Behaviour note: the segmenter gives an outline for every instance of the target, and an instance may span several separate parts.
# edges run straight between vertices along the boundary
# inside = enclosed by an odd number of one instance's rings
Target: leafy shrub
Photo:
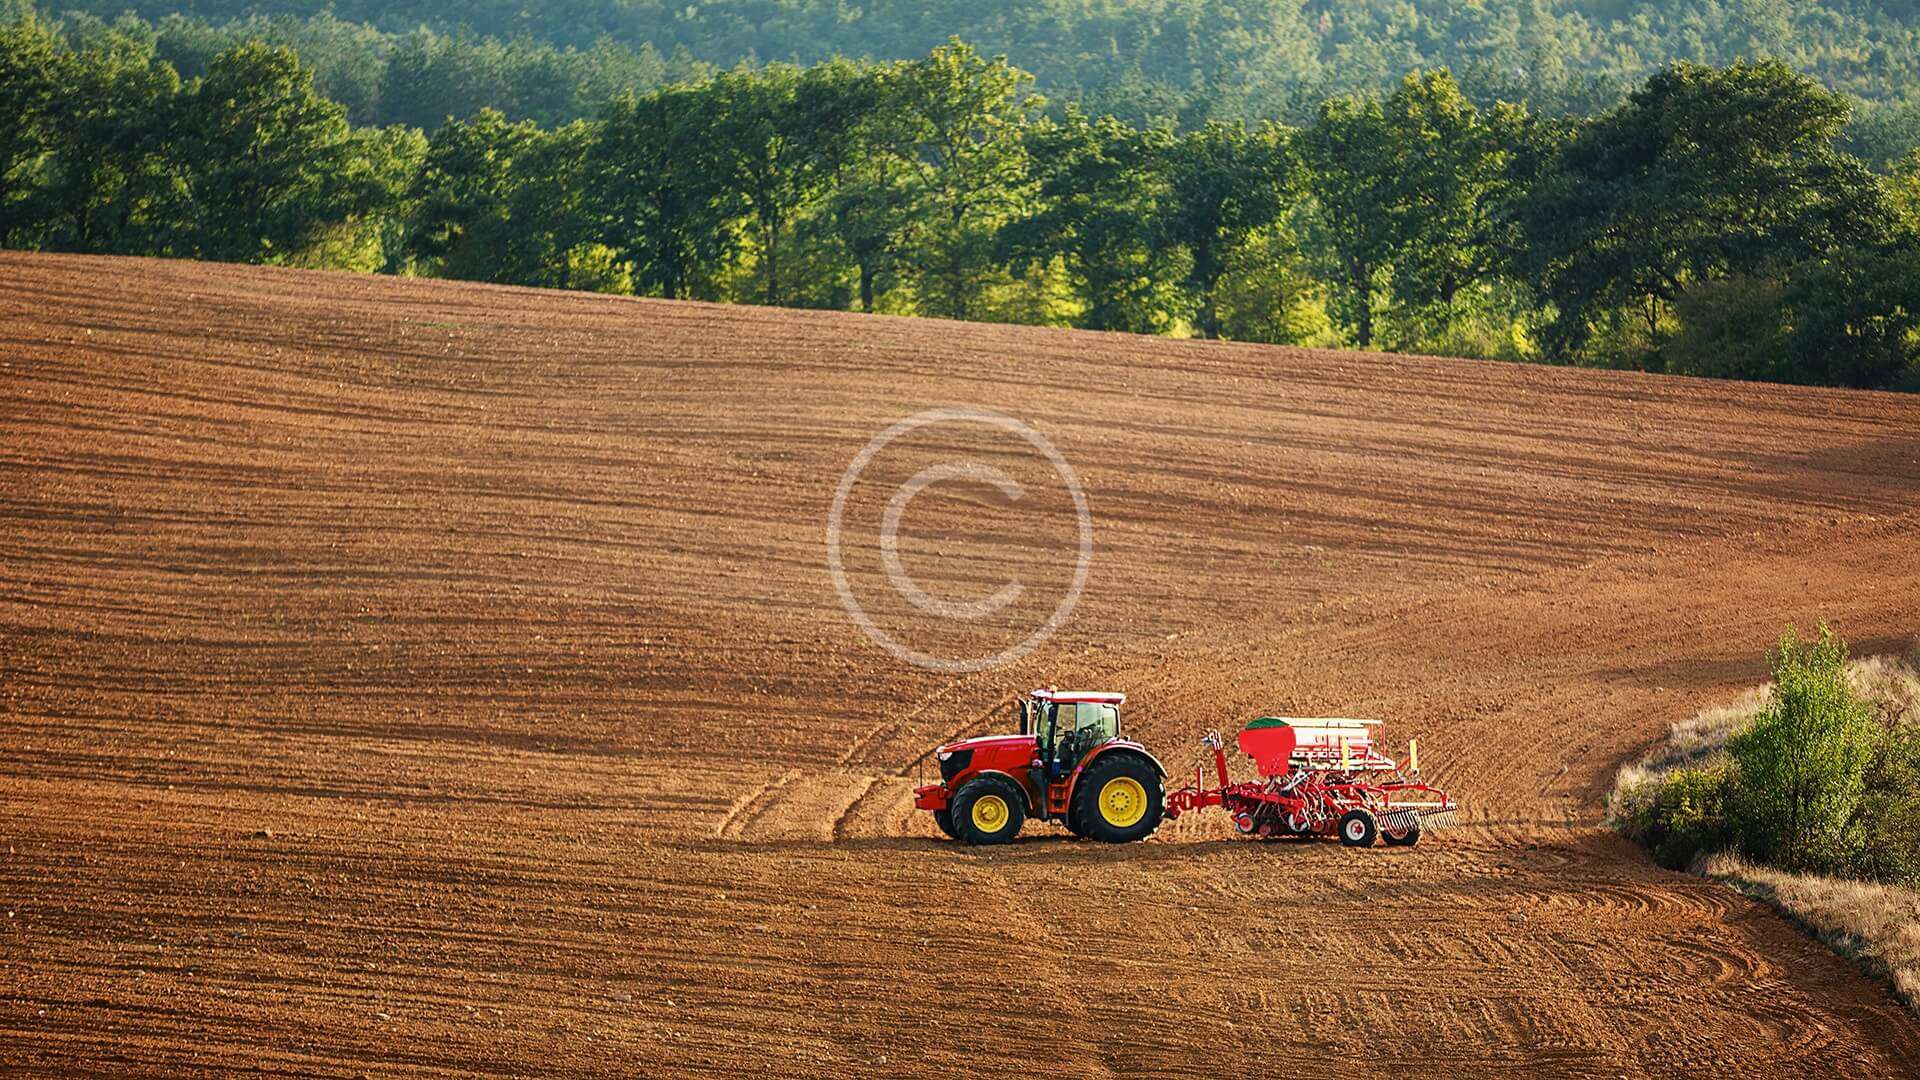
[[[1660,863],[1675,869],[1688,867],[1698,856],[1725,848],[1732,840],[1728,811],[1729,795],[1736,782],[1736,768],[1724,758],[1706,765],[1681,769],[1616,792],[1613,810],[1616,826],[1626,835],[1647,847]]]
[[[1861,837],[1861,849],[1854,870],[1861,876],[1920,887],[1920,722],[1889,727],[1865,776],[1866,792],[1857,815]]]
[[[612,248],[602,244],[587,243],[574,246],[565,252],[566,262],[567,288],[614,294],[631,294],[633,290],[631,273]]]
[[[1822,626],[1819,639],[1805,644],[1790,634],[1771,658],[1777,682],[1674,725],[1666,743],[1621,771],[1609,801],[1610,824],[1649,848],[1661,863],[1677,868],[1691,866],[1698,855],[1736,847],[1753,859],[1845,877],[1920,885],[1920,649],[1905,659],[1889,656],[1848,663],[1845,645]]]
[[[1791,631],[1770,658],[1776,684],[1772,699],[1751,724],[1729,741],[1728,752],[1739,768],[1730,799],[1740,849],[1754,859],[1788,869],[1845,872],[1855,863],[1863,845],[1857,812],[1866,793],[1866,772],[1884,735],[1847,683],[1847,648],[1823,624],[1818,640],[1804,643]]]

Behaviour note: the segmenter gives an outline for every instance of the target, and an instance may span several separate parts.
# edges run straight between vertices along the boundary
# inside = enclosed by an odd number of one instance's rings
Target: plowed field
[[[1884,989],[1749,900],[1653,864],[1598,826],[1612,773],[1686,715],[1764,677],[1762,651],[1788,625],[1827,619],[1863,654],[1904,648],[1920,625],[1920,398],[1507,365],[629,299],[295,271],[0,253],[0,1071],[10,1075],[522,1076],[955,1074],[1468,1077],[1884,1077],[1920,1074],[1920,1027]],[[1127,691],[1126,724],[1179,774],[1195,767],[1198,735],[1265,713],[1379,716],[1468,807],[1463,826],[1405,850],[1243,841],[1212,811],[1124,849],[1074,841],[1043,825],[1005,849],[960,849],[911,808],[915,773],[938,741],[1006,726],[1013,693],[1047,683]],[[1092,525],[1085,589],[1061,628],[1008,668],[955,674],[903,664],[854,624],[829,573],[827,520],[844,473],[870,440],[905,416],[953,406],[996,410],[1030,425],[1072,466]],[[987,424],[945,423],[889,443],[851,488],[840,542],[850,593],[895,642],[944,657],[990,655],[1042,623],[1072,583],[1078,541],[1071,491],[1034,445]],[[883,573],[888,555],[937,603],[1019,594],[975,619],[922,612]],[[918,469],[982,462],[900,498]],[[890,501],[902,526],[891,549],[878,540]]]

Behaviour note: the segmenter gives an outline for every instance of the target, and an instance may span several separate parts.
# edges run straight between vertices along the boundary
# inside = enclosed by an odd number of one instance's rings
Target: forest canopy
[[[468,117],[487,107],[547,125],[590,115],[611,89],[642,91],[709,70],[783,62],[806,65],[840,57],[878,61],[909,59],[958,36],[987,55],[1004,54],[1035,77],[1035,88],[1053,105],[1141,124],[1166,119],[1188,128],[1208,120],[1305,122],[1322,99],[1357,91],[1389,91],[1407,71],[1446,67],[1477,104],[1506,99],[1545,115],[1585,114],[1617,103],[1631,85],[1674,60],[1723,66],[1742,59],[1776,58],[1861,104],[1852,148],[1878,165],[1920,141],[1920,3],[1855,0],[1338,0],[742,0],[550,0],[537,5],[507,0],[50,0],[42,12],[112,22],[129,12],[151,23],[164,40],[160,52],[188,77],[213,53],[250,37],[294,47],[316,71],[318,86],[357,122],[435,125],[449,115]]]

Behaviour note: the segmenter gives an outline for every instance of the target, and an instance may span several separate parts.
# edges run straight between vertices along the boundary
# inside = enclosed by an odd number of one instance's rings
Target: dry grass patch
[[[1872,707],[1884,723],[1920,723],[1920,643],[1905,658],[1880,656],[1854,662],[1848,669],[1849,681],[1855,692]]]
[[[1702,860],[1696,871],[1778,909],[1831,948],[1891,982],[1899,998],[1920,1015],[1920,890],[1890,885],[1784,872],[1755,865],[1725,852]]]
[[[1771,686],[1763,685],[1748,690],[1731,703],[1705,709],[1693,717],[1670,725],[1668,740],[1638,762],[1624,767],[1617,776],[1609,807],[1618,806],[1623,792],[1633,787],[1662,778],[1680,769],[1708,765],[1724,755],[1727,742],[1735,731],[1759,712],[1767,703]]]

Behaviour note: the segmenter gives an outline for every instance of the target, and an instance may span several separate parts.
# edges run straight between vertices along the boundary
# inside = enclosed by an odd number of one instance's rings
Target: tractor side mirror
[[[1018,734],[1023,735],[1029,734],[1029,709],[1026,700],[1022,698],[1015,701],[1015,712]]]

